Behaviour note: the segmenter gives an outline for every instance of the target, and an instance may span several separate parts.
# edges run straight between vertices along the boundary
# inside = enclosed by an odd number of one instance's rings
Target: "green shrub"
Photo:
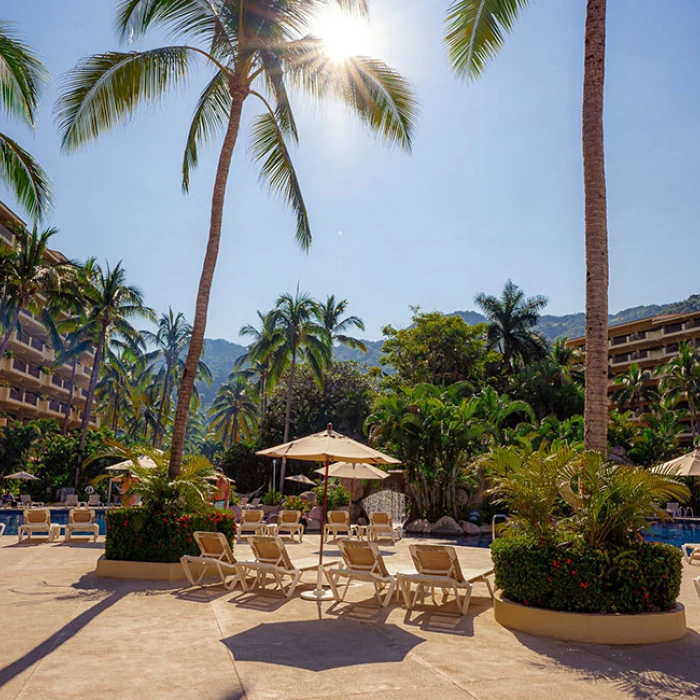
[[[341,507],[349,505],[350,501],[350,496],[347,490],[335,479],[331,479],[328,484],[327,495],[327,509],[328,511],[337,509]],[[317,502],[319,506],[323,506],[323,484],[312,489],[316,496]]]
[[[262,504],[266,506],[276,506],[280,505],[283,497],[281,493],[277,491],[270,489],[264,495],[262,499]]]
[[[226,511],[211,509],[199,514],[186,515],[176,515],[158,512],[137,506],[136,508],[123,508],[107,511],[105,515],[107,529],[105,547],[105,555],[107,559],[116,560],[160,562],[176,562],[184,555],[199,555],[199,550],[193,536],[195,531],[216,531],[224,533],[232,545],[235,535],[235,515]]]
[[[290,510],[296,510],[301,511],[303,515],[310,510],[311,506],[310,502],[298,496],[286,496],[284,504],[285,509]]]
[[[534,539],[524,536],[512,536],[496,540],[491,546],[497,585],[509,600],[527,605],[572,612],[631,614],[672,610],[679,594],[682,568],[680,550],[668,544],[639,542],[620,547],[593,548],[576,539],[572,542],[537,544]]]

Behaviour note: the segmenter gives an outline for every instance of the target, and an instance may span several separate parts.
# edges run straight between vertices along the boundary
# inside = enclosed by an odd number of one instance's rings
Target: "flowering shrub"
[[[307,500],[303,499],[298,496],[286,496],[284,503],[284,508],[288,510],[296,510],[301,511],[303,515],[308,512],[311,508],[312,504]]]
[[[145,508],[121,508],[105,512],[107,530],[105,546],[105,558],[115,560],[161,562],[176,562],[184,555],[199,555],[199,549],[192,534],[197,531],[216,531],[224,533],[232,545],[235,535],[235,514],[226,511],[211,509],[199,513],[187,514],[179,514],[157,511]]]
[[[527,605],[571,612],[631,614],[672,610],[679,594],[681,579],[681,551],[673,546],[659,543],[638,542],[619,547],[593,548],[578,540],[567,542],[543,544],[528,536],[515,536],[496,540],[491,546],[497,585],[509,600]]]

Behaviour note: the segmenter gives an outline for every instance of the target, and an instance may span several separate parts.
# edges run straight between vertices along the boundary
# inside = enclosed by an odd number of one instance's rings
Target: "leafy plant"
[[[269,489],[264,495],[262,499],[263,505],[268,506],[277,506],[281,504],[282,500],[282,496],[281,492],[275,490]]]
[[[300,511],[304,514],[309,511],[311,507],[311,503],[309,501],[298,496],[285,496],[284,506],[286,510],[295,510]]]
[[[346,506],[350,504],[350,495],[347,490],[343,487],[337,479],[329,479],[326,500],[326,506],[327,510],[334,510]],[[323,506],[323,483],[312,489],[316,495],[317,505]]]

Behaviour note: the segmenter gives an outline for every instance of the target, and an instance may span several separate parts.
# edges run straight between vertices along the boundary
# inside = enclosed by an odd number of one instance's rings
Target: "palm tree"
[[[86,262],[81,271],[81,290],[86,310],[85,331],[93,340],[95,353],[85,406],[83,410],[79,448],[79,459],[82,459],[90,420],[97,382],[103,363],[106,347],[112,342],[122,343],[137,355],[143,342],[138,332],[129,321],[135,318],[144,318],[155,321],[155,313],[144,305],[143,296],[138,288],[126,284],[126,272],[120,261],[112,270],[108,263],[104,269],[92,258]]]
[[[582,117],[582,138],[585,216],[586,276],[586,334],[585,441],[587,449],[605,451],[607,447],[608,381],[608,248],[606,186],[604,163],[603,104],[606,37],[606,0],[586,0],[586,9]],[[454,0],[448,10],[445,40],[454,69],[459,74],[475,79],[481,75],[486,64],[503,46],[505,33],[510,31],[528,0]]]
[[[650,372],[642,370],[638,363],[633,362],[625,373],[615,376],[614,385],[619,388],[613,393],[613,399],[621,410],[628,406],[635,411],[637,416],[641,415],[643,404],[651,402],[658,398],[658,393],[652,383],[652,376]]]
[[[547,304],[546,297],[540,296],[525,298],[524,292],[509,279],[505,284],[500,298],[479,293],[474,300],[485,314],[488,323],[487,336],[489,347],[498,349],[502,354],[504,362],[511,371],[517,361],[524,365],[531,361],[544,358],[547,353],[546,342],[535,330],[541,311]]]
[[[237,358],[234,364],[234,370],[242,371],[257,374],[258,378],[258,392],[260,399],[261,416],[265,414],[267,409],[267,400],[269,392],[273,389],[273,385],[270,381],[270,365],[272,355],[275,349],[275,345],[279,339],[279,335],[275,331],[275,317],[274,310],[264,314],[258,311],[258,317],[260,321],[260,329],[248,323],[242,327],[238,333],[242,336],[247,336],[253,339],[244,354]],[[247,366],[246,370],[242,369]]]
[[[47,71],[32,50],[18,39],[9,23],[0,20],[0,81],[2,85],[0,92],[0,103],[6,114],[34,128],[39,95],[47,80]],[[18,143],[5,134],[0,133],[0,179],[13,193],[34,220],[42,218],[46,213],[52,198],[51,186],[46,174],[29,153],[21,148]]]
[[[148,373],[145,361],[145,357],[141,354],[136,354],[129,349],[118,346],[111,347],[107,345],[105,353],[105,360],[96,388],[95,395],[101,408],[101,418],[110,425],[116,437],[120,428],[125,428],[129,418],[134,414],[133,398],[135,386],[140,383],[147,385],[153,384],[153,377]]]
[[[700,349],[682,341],[679,346],[678,355],[657,369],[657,373],[660,377],[660,390],[664,393],[664,397],[676,403],[683,400],[687,402],[691,418],[691,430],[694,441],[700,433],[700,426],[698,422],[700,389]]]
[[[120,123],[127,121],[142,103],[157,103],[168,89],[183,84],[196,58],[213,72],[199,99],[188,135],[183,164],[183,188],[188,190],[191,169],[197,165],[200,147],[217,132],[225,130],[215,178],[208,240],[197,296],[192,336],[179,391],[174,424],[170,468],[173,477],[180,471],[190,400],[203,344],[210,292],[218,254],[226,188],[232,156],[237,142],[243,105],[250,98],[257,99],[263,111],[252,123],[252,157],[261,164],[261,176],[275,192],[281,193],[297,214],[296,238],[305,250],[312,240],[306,207],[287,146],[299,139],[287,89],[292,82],[316,99],[339,97],[373,130],[389,141],[410,149],[414,108],[412,90],[400,75],[378,60],[362,57],[350,58],[336,65],[324,53],[322,40],[302,34],[313,11],[327,4],[324,0],[248,0],[244,3],[231,0],[121,0],[117,23],[122,39],[138,38],[159,25],[184,40],[183,44],[138,51],[104,53],[83,60],[69,76],[57,109],[65,151],[72,151]],[[342,8],[367,11],[367,0],[335,0]]]
[[[220,387],[209,411],[211,418],[211,427],[215,430],[217,437],[221,438],[224,448],[240,441],[241,436],[250,437],[257,424],[258,416],[258,405],[255,388],[250,385],[246,377],[237,373],[232,373],[224,384]]]
[[[13,333],[16,329],[20,330],[20,314],[23,309],[39,315],[45,305],[52,304],[74,271],[76,266],[66,260],[49,256],[48,241],[57,233],[57,229],[51,227],[39,234],[36,228],[30,233],[24,229],[18,228],[15,232],[15,247],[0,249],[0,289],[2,296],[0,307],[6,331],[0,345],[0,357],[3,357]]]
[[[354,315],[342,318],[346,311],[349,302],[345,299],[336,302],[334,295],[329,295],[326,300],[325,304],[320,304],[318,309],[319,319],[331,337],[331,342],[339,344],[351,348],[360,350],[366,354],[367,350],[365,343],[360,340],[346,334],[350,327],[354,327],[364,332],[365,328],[364,322],[358,317]]]
[[[325,327],[318,322],[319,314],[318,304],[306,293],[297,290],[295,295],[284,293],[278,298],[273,312],[276,338],[274,342],[275,348],[272,367],[273,377],[277,378],[288,369],[287,380],[287,390],[283,442],[288,442],[291,420],[291,406],[297,361],[305,361],[319,386],[323,381],[323,371],[331,363],[331,347],[329,334]],[[283,486],[286,469],[286,460],[282,460],[280,482]]]

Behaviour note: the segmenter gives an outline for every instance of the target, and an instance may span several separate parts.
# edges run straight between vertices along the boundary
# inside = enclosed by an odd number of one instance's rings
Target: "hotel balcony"
[[[30,335],[26,332],[21,335],[16,331],[14,331],[8,349],[10,349],[18,356],[26,361],[37,363],[49,364],[53,362],[54,356],[53,350],[40,338]]]
[[[34,416],[40,411],[40,400],[36,394],[11,386],[0,387],[0,408],[7,410],[18,411],[22,413]]]

